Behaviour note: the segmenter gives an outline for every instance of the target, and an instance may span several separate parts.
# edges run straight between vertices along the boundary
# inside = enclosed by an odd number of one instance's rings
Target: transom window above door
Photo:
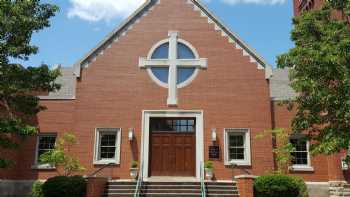
[[[196,127],[195,119],[193,118],[152,118],[150,121],[150,123],[151,131],[158,132],[176,132],[187,133],[191,133],[195,132],[195,125]]]

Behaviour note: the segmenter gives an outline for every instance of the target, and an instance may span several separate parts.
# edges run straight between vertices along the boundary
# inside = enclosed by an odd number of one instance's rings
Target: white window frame
[[[121,135],[122,129],[120,128],[96,128],[95,131],[95,138],[94,153],[93,164],[96,165],[113,164],[118,165],[120,164],[120,160],[121,142]],[[111,159],[100,159],[100,145],[101,133],[111,133],[116,134],[116,142],[115,147],[116,145],[115,154],[115,158]]]
[[[225,128],[224,131],[224,149],[225,165],[231,165],[231,162],[239,166],[251,166],[251,146],[250,129],[246,128]],[[234,133],[235,135],[240,134],[244,135],[244,159],[242,160],[230,160],[229,157],[229,137],[230,133]]]
[[[314,171],[314,167],[313,169],[311,162],[310,145],[310,143],[307,139],[306,143],[307,157],[307,163],[306,165],[302,164],[294,164],[289,167],[289,170],[294,171]],[[306,136],[301,134],[300,134],[298,135],[293,135],[289,138],[292,139],[296,139],[298,140]]]
[[[36,143],[35,156],[34,165],[31,167],[34,169],[55,169],[55,166],[53,166],[49,164],[41,164],[38,162],[39,156],[39,148],[40,138],[43,137],[55,137],[55,145],[57,141],[57,133],[39,133],[36,138],[37,142]]]

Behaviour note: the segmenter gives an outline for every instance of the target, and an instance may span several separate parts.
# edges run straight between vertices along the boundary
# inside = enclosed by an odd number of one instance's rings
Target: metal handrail
[[[115,165],[115,163],[110,163],[103,165],[103,166],[94,172],[87,176],[90,177],[96,177],[96,175],[104,169],[110,166]]]
[[[140,195],[141,190],[143,181],[143,160],[140,166],[140,171],[139,173],[137,182],[135,190],[134,197],[139,197]]]
[[[205,176],[204,169],[204,164],[205,163],[201,162],[200,167],[200,177],[201,191],[202,197],[206,197],[206,189],[204,180]]]

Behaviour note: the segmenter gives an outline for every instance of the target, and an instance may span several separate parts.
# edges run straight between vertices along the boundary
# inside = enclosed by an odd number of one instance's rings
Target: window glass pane
[[[177,84],[181,84],[182,83],[188,79],[194,74],[195,70],[195,68],[184,68],[178,67],[177,72]]]
[[[162,82],[167,84],[168,82],[169,73],[169,69],[167,66],[166,68],[164,67],[165,68],[152,67],[151,70],[153,74],[154,74],[156,78]]]
[[[245,158],[245,153],[244,140],[245,134],[240,134],[234,133],[236,134],[231,133],[228,137],[228,149],[229,153],[228,154],[229,160],[244,160]]]
[[[101,147],[101,159],[113,159],[115,156],[115,152],[116,148],[114,147]]]
[[[295,165],[308,165],[308,158],[307,143],[305,139],[291,139],[290,141],[293,146],[294,146],[295,150],[295,151],[291,153],[292,157],[292,163]]]
[[[100,141],[100,158],[98,159],[113,159],[115,158],[116,146],[116,137],[117,137],[116,133],[101,133],[100,136],[101,136]]]
[[[194,119],[184,118],[174,119],[176,118],[151,118],[151,122],[150,127],[153,133],[154,132],[194,132],[195,130],[195,121]]]
[[[39,136],[38,152],[38,156],[37,158],[39,162],[40,160],[40,156],[45,153],[51,150],[55,147],[56,136]]]
[[[153,59],[168,59],[169,55],[168,56],[169,50],[169,43],[165,43],[161,45],[153,52],[153,53],[151,57]]]
[[[184,44],[180,43],[178,43],[178,55],[177,53],[178,57],[176,58],[181,59],[195,59],[195,56],[191,49]]]
[[[116,139],[116,135],[114,134],[111,134],[107,135],[102,135],[101,140],[101,146],[115,146]]]
[[[230,146],[243,147],[244,145],[244,141],[243,137],[244,139],[243,135],[230,135],[229,144]]]
[[[229,159],[232,160],[232,159],[235,160],[244,160],[244,148],[230,148],[229,151]]]

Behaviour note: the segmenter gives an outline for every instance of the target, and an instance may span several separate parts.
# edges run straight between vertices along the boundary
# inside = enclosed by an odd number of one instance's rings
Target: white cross
[[[178,36],[178,32],[174,31],[170,31],[168,35],[169,37],[169,59],[151,59],[150,57],[146,58],[141,57],[139,61],[139,67],[144,68],[158,67],[162,67],[169,66],[168,85],[168,95],[167,104],[170,106],[176,106],[178,102],[177,101],[177,67],[198,68],[207,68],[207,59],[203,58],[189,59],[177,59]]]

